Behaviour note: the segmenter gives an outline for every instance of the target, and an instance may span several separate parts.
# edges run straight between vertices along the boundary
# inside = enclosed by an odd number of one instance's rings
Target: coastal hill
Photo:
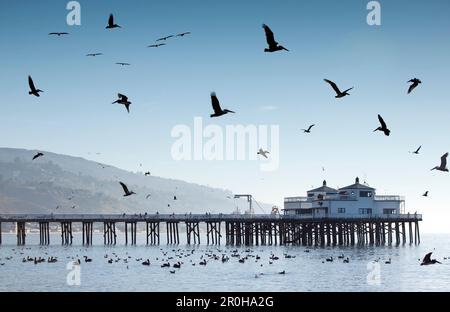
[[[245,202],[235,202],[230,191],[213,188],[181,181],[152,176],[146,176],[142,173],[134,173],[81,158],[57,154],[43,151],[45,156],[32,161],[36,151],[7,148],[0,148],[0,213],[103,213],[164,213],[198,213],[213,212],[232,213],[238,204],[241,209],[245,208]],[[123,181],[137,194],[129,197],[124,198],[119,181]],[[266,204],[264,210],[271,211]]]

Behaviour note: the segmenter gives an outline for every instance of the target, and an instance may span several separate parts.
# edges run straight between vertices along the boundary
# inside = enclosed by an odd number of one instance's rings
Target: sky
[[[41,150],[83,157],[133,171],[141,170],[140,164],[154,175],[188,181],[253,195],[258,202],[272,203],[282,207],[284,196],[304,196],[307,190],[321,185],[325,178],[331,187],[351,185],[357,175],[377,189],[377,194],[406,196],[406,211],[423,213],[422,230],[426,232],[449,232],[449,174],[430,170],[450,148],[450,132],[447,77],[450,63],[450,3],[446,0],[420,1],[411,0],[381,1],[381,26],[369,26],[366,21],[368,1],[355,0],[279,1],[260,0],[256,1],[109,0],[81,1],[81,26],[67,26],[67,1],[47,0],[38,1],[2,0],[0,14],[0,72],[2,100],[0,119],[0,146]],[[269,172],[260,171],[260,161],[175,161],[170,153],[176,139],[171,136],[172,129],[178,125],[193,127],[194,117],[202,117],[204,125],[278,125],[280,134],[279,169]],[[271,26],[276,38],[290,52],[263,53],[266,46],[262,23]],[[210,91],[216,91],[223,107],[237,112],[211,120]],[[342,89],[354,86],[350,96],[338,100],[323,78],[335,81]],[[190,36],[169,39],[166,46],[156,49],[148,48],[158,37],[190,31]],[[120,105],[111,105],[118,92],[126,94],[132,102],[130,115]],[[45,91],[39,99],[28,95],[27,75],[32,76],[37,87]],[[378,126],[377,113],[382,115],[392,132],[390,137],[372,131]],[[424,82],[411,94],[407,96],[408,80],[416,76]],[[112,12],[122,29],[106,30],[107,18]],[[54,31],[68,31],[70,35],[63,37],[47,36]],[[316,123],[310,135],[302,134],[301,129]],[[85,54],[102,51],[103,57],[89,58]],[[420,156],[411,154],[419,145],[423,145]],[[116,66],[115,61],[132,63],[129,67]],[[421,197],[428,190],[429,198]]]

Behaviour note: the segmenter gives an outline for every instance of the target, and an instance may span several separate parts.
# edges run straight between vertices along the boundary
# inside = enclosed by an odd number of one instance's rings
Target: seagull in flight
[[[192,33],[190,32],[182,32],[184,33],[177,34],[176,37],[185,37],[183,36],[188,35]]]
[[[262,25],[262,26],[265,32],[266,38],[267,43],[269,47],[264,49],[264,52],[274,52],[283,50],[288,51],[290,51],[289,50],[282,46],[278,44],[279,43],[275,41],[274,35],[270,28],[265,24]]]
[[[215,92],[212,92],[211,95],[211,99],[212,105],[214,112],[215,113],[210,115],[211,118],[215,117],[219,117],[224,115],[228,113],[234,113],[236,112],[226,109],[223,110],[220,106],[220,103],[217,97]]]
[[[268,158],[267,154],[270,154],[270,152],[262,149],[261,147],[258,152],[257,153],[257,154],[262,156],[266,158]]]
[[[161,41],[165,41],[170,38],[174,37],[174,35],[168,35],[170,36],[163,37],[156,40],[156,42]]]
[[[447,151],[441,158],[441,162],[440,166],[437,166],[432,169],[431,170],[431,171],[436,170],[440,171],[447,172],[449,171],[447,167],[447,158],[449,153]]]
[[[336,93],[337,95],[336,94],[335,98],[342,98],[348,95],[351,95],[347,92],[353,89],[354,87],[348,89],[342,92],[340,90],[337,85],[333,81],[326,79],[324,79],[324,81],[331,85],[331,86]]]
[[[110,14],[108,21],[108,26],[107,24],[106,29],[120,28],[122,27],[114,23],[114,18],[113,14]]]
[[[40,97],[39,92],[44,92],[43,90],[37,89],[36,88],[34,84],[33,80],[30,75],[29,77],[28,75],[28,79],[29,89],[30,87],[29,95],[33,95],[37,97]]]
[[[425,197],[428,197],[429,191],[427,191],[421,196]]]
[[[160,43],[162,44],[154,44],[147,46],[150,48],[158,48],[158,47],[166,45],[165,43]]]
[[[102,53],[90,53],[85,56],[91,57],[94,57],[99,56],[104,54]]]
[[[422,83],[421,80],[417,79],[418,78],[414,78],[410,80],[409,79],[408,83],[412,83],[409,88],[408,90],[408,94],[410,94],[418,85]]]
[[[32,160],[34,160],[40,157],[44,156],[44,154],[40,152],[37,153],[37,154],[33,156]]]
[[[122,187],[125,194],[123,196],[125,197],[130,196],[137,193],[134,193],[136,192],[131,191],[130,192],[128,188],[123,182],[119,182]]]
[[[381,126],[374,130],[374,132],[378,131],[382,131],[387,136],[389,136],[391,131],[387,128],[387,126],[385,122],[381,116],[382,115],[378,115],[378,119],[381,125]]]
[[[114,64],[124,66],[130,66],[131,64],[130,63],[118,62]]]
[[[310,125],[308,129],[303,129],[301,130],[305,133],[311,133],[311,129],[316,125],[314,124],[312,125]]]
[[[440,262],[435,259],[431,259],[432,252],[431,252],[427,254],[426,254],[422,261],[421,266],[424,265],[429,265],[438,263],[441,264],[441,262]]]
[[[419,146],[419,148],[416,148],[418,149],[410,153],[412,153],[418,155],[422,147],[423,146]]]
[[[128,97],[122,94],[118,93],[118,95],[119,99],[118,99],[111,104],[121,104],[125,106],[126,108],[128,113],[130,112],[129,109],[129,107],[131,103],[132,102],[128,101]]]
[[[55,35],[59,37],[59,36],[64,35],[69,35],[69,33],[65,32],[52,32],[47,35]]]

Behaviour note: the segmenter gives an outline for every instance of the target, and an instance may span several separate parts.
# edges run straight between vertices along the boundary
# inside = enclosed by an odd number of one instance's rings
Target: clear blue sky
[[[447,81],[450,58],[450,2],[446,0],[422,1],[404,0],[382,1],[382,26],[372,28],[366,24],[367,1],[293,1],[183,1],[81,1],[81,26],[66,26],[66,1],[36,1],[2,0],[0,14],[1,59],[0,64],[2,107],[0,116],[1,146],[45,150],[88,158],[136,171],[141,163],[155,175],[226,188],[238,193],[252,193],[257,200],[281,205],[285,196],[303,195],[312,186],[318,186],[325,177],[331,186],[345,186],[359,176],[378,189],[379,194],[399,194],[407,196],[407,210],[423,212],[426,220],[423,224],[427,231],[447,231],[449,175],[430,171],[442,154],[450,150],[450,111]],[[261,173],[258,162],[249,161],[197,162],[174,162],[171,157],[171,129],[178,124],[192,125],[194,116],[202,116],[209,123],[210,105],[209,91],[216,90],[224,106],[238,112],[213,121],[218,124],[280,124],[281,154],[279,171]],[[269,24],[278,41],[292,51],[266,55],[262,23]],[[190,30],[193,35],[170,41],[168,45],[159,49],[145,48],[158,37]],[[337,101],[323,78],[334,80],[342,87],[355,87],[351,96]],[[118,91],[127,94],[132,102],[130,115],[122,107],[110,105]],[[390,138],[371,132],[378,126],[377,113],[382,115],[393,132]],[[39,99],[28,95],[27,77],[31,73],[37,86],[45,91]],[[408,97],[406,80],[419,77],[424,83]],[[123,29],[108,31],[104,28],[111,12]],[[310,136],[303,135],[299,130],[312,123],[318,124]],[[51,31],[68,31],[71,35],[59,38],[47,36]],[[416,157],[407,152],[423,145],[422,154]],[[84,57],[90,52],[104,52],[104,56],[96,58]],[[131,67],[123,68],[113,64],[120,61],[132,63]],[[430,190],[430,199],[420,197],[425,190]],[[267,106],[276,106],[276,110],[263,110]]]

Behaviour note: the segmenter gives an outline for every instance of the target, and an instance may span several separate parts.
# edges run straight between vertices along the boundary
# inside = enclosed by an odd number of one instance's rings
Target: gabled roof
[[[358,176],[355,180],[355,184],[350,185],[339,189],[340,190],[351,189],[368,190],[375,190],[375,189],[363,184],[361,184],[360,185],[359,180]]]
[[[337,191],[336,189],[329,187],[326,184],[326,180],[323,181],[323,186],[312,190],[309,190],[308,193],[322,192],[329,193],[336,193]]]

